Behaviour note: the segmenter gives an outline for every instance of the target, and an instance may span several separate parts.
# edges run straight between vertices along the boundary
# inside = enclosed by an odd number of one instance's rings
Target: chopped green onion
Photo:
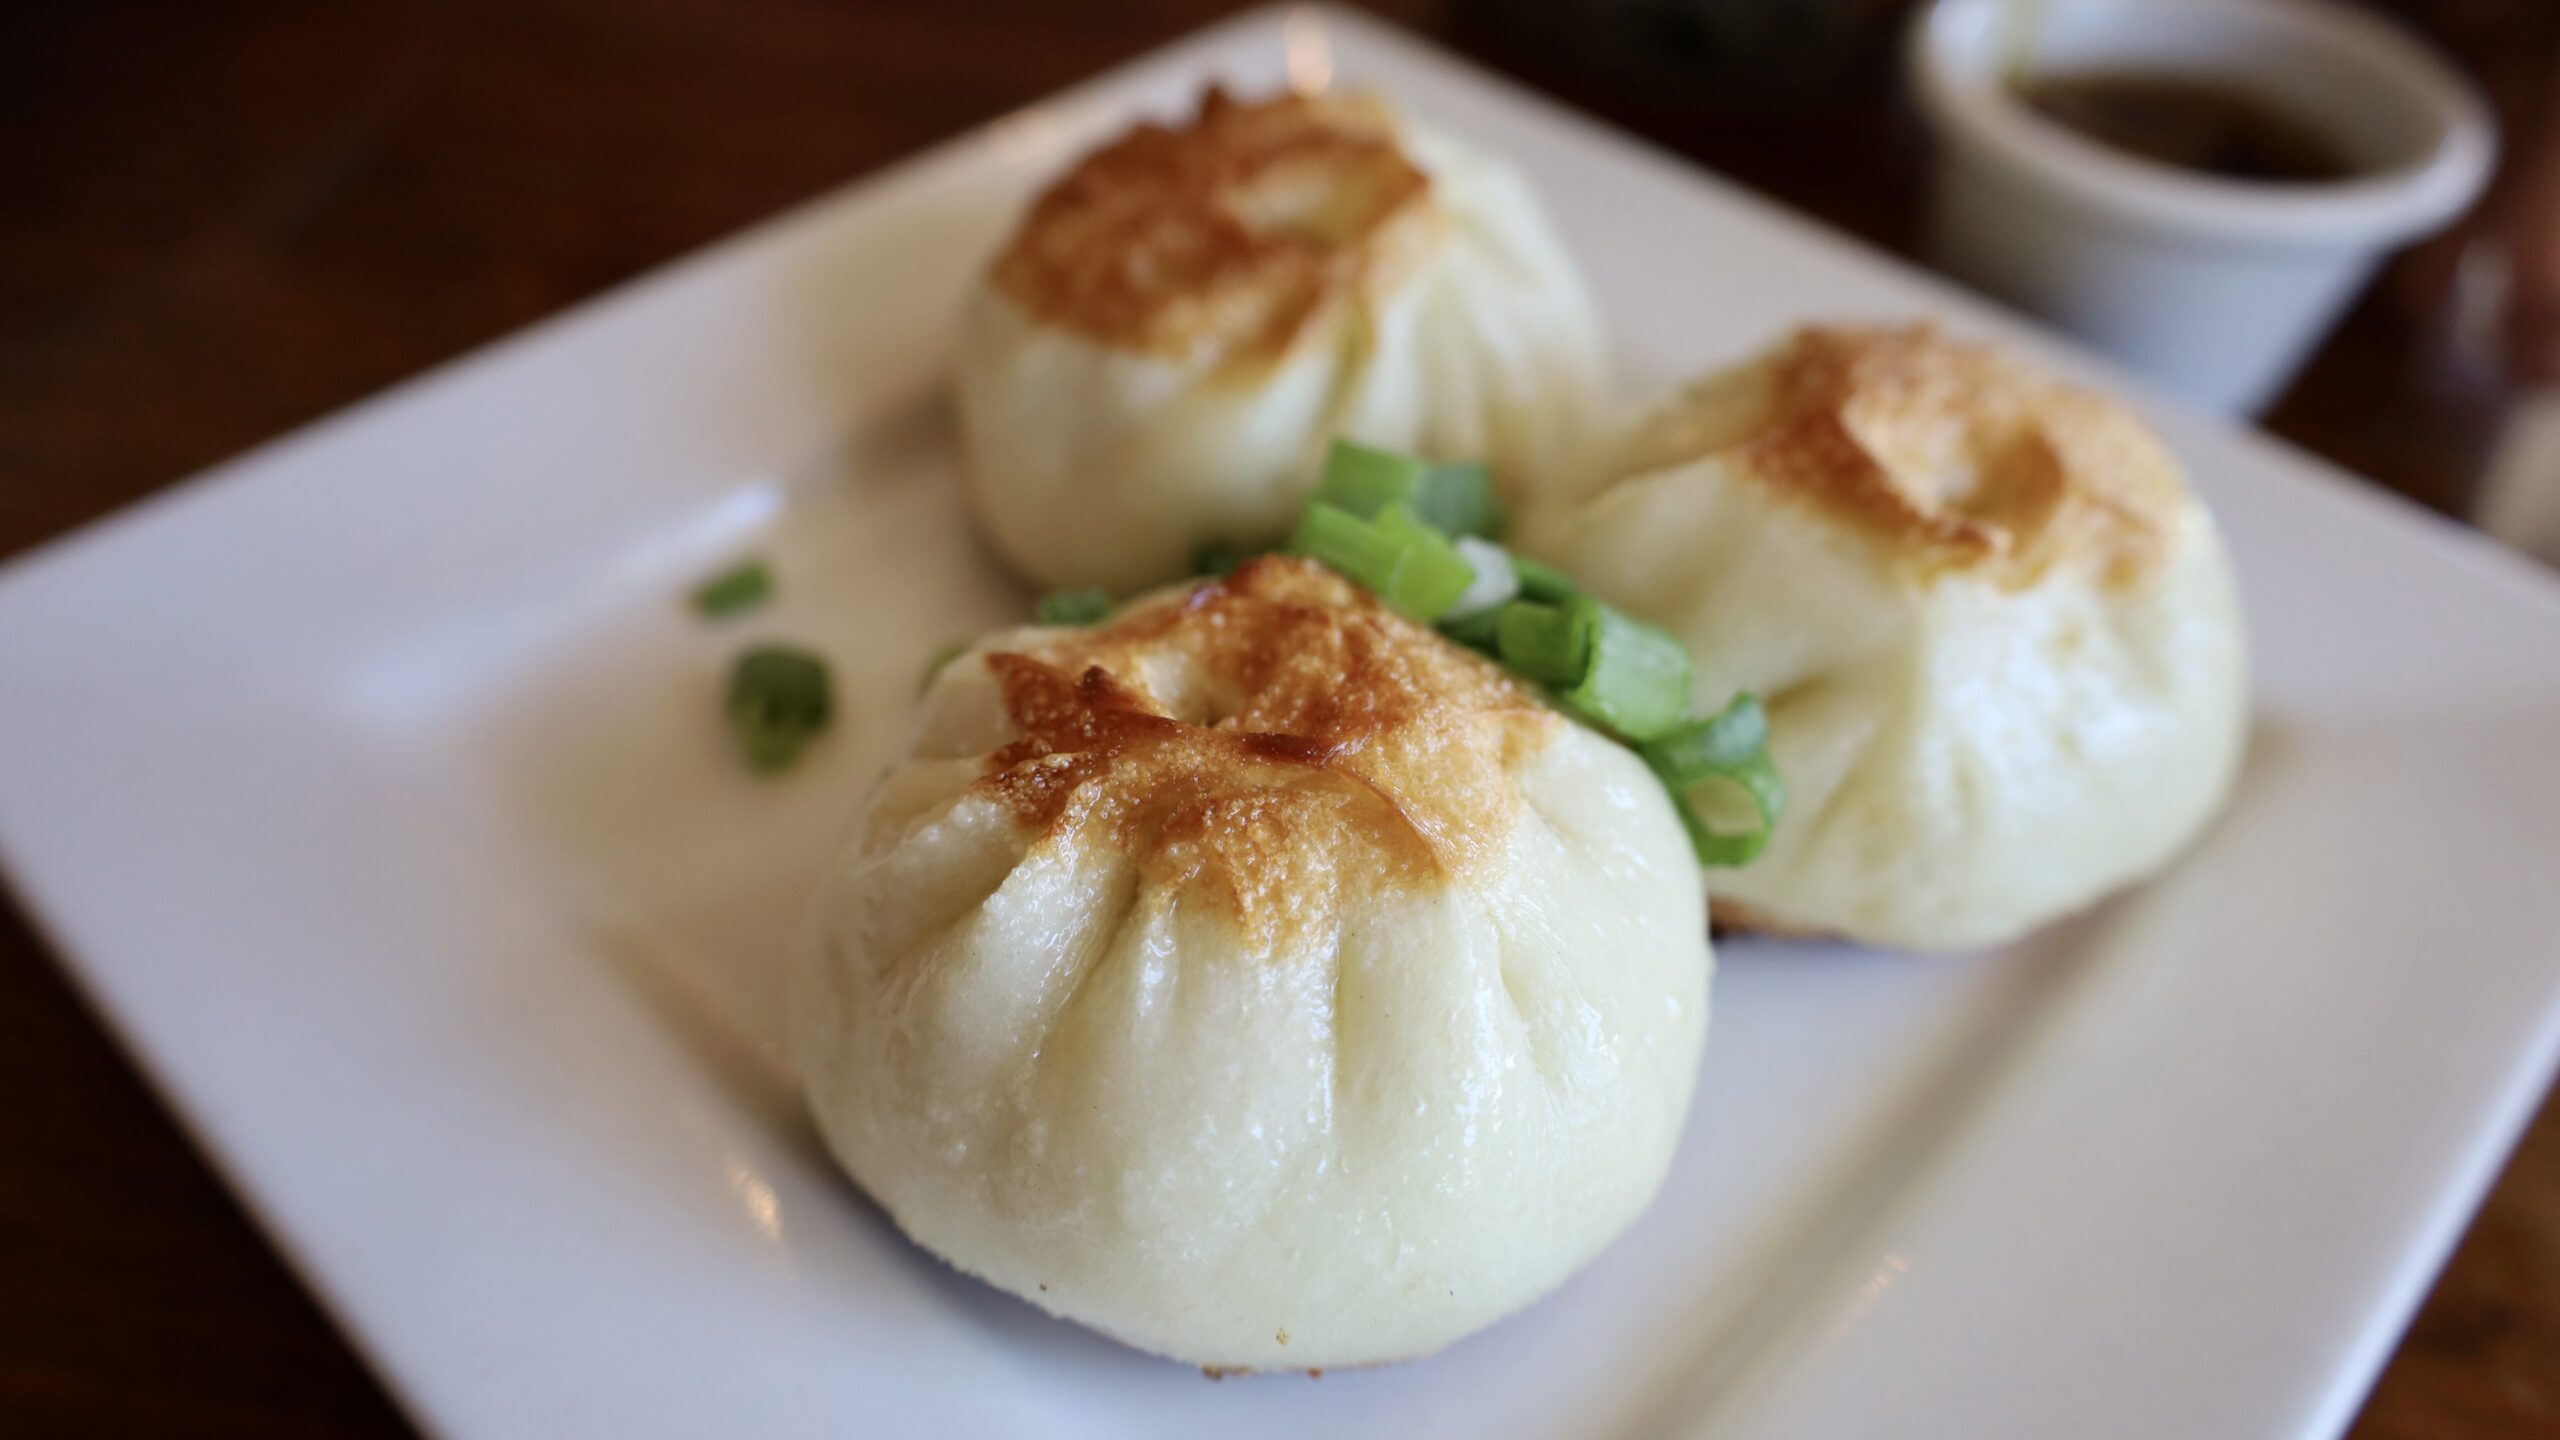
[[[1497,653],[1503,664],[1529,679],[1554,687],[1578,686],[1591,670],[1592,616],[1574,606],[1515,599],[1499,610]]]
[[[699,584],[691,593],[691,603],[697,613],[707,619],[723,619],[755,609],[770,600],[775,588],[773,576],[765,561],[751,558]]]
[[[1408,508],[1398,505],[1383,510],[1372,523],[1395,540],[1403,557],[1391,587],[1382,595],[1393,608],[1426,624],[1437,620],[1454,606],[1473,581],[1473,569],[1448,537],[1419,520]]]
[[[1501,533],[1505,518],[1494,492],[1490,472],[1482,462],[1457,462],[1430,466],[1413,503],[1417,513],[1427,522],[1453,536],[1491,537]]]
[[[1338,438],[1330,447],[1315,499],[1366,520],[1391,505],[1415,503],[1431,467],[1420,459]]]
[[[1401,561],[1399,547],[1362,516],[1322,500],[1310,502],[1302,514],[1289,547],[1293,552],[1315,558],[1355,582],[1383,596]]]
[[[1766,848],[1786,803],[1786,792],[1774,763],[1764,752],[1721,774],[1672,791],[1675,806],[1702,866],[1735,867],[1747,864]]]
[[[1519,586],[1509,553],[1499,545],[1472,535],[1459,535],[1453,543],[1474,573],[1469,586],[1449,611],[1449,619],[1463,618],[1497,610],[1519,594]]]
[[[1560,603],[1580,593],[1579,587],[1568,577],[1548,566],[1515,554],[1512,562],[1520,593],[1524,598],[1549,603]]]
[[[1568,711],[1611,730],[1628,741],[1640,743],[1658,738],[1679,724],[1689,701],[1690,662],[1686,650],[1669,633],[1584,596],[1567,607],[1588,616],[1589,667],[1578,683],[1560,689],[1557,698]]]
[[[1194,555],[1194,573],[1215,578],[1223,578],[1231,574],[1256,552],[1225,541],[1213,541],[1201,547]]]
[[[1767,844],[1787,801],[1783,781],[1766,750],[1767,716],[1756,697],[1746,692],[1737,696],[1716,716],[1687,723],[1639,748],[1640,755],[1668,788],[1702,865],[1737,867],[1755,858]]]
[[[775,773],[792,765],[809,742],[827,727],[833,712],[832,684],[824,659],[809,651],[784,645],[761,645],[743,652],[732,665],[725,707],[731,728],[749,765],[760,773]]]
[[[944,670],[955,660],[970,650],[972,642],[963,640],[949,642],[938,648],[928,660],[920,675],[917,688],[919,694],[928,689]]]
[[[1108,617],[1114,608],[1114,603],[1107,591],[1096,586],[1046,594],[1037,602],[1036,614],[1040,624],[1051,626],[1076,626],[1096,623]]]
[[[1472,582],[1473,570],[1448,538],[1418,521],[1404,505],[1389,505],[1368,521],[1325,501],[1309,503],[1290,548],[1319,560],[1378,595],[1381,600],[1409,617],[1428,623],[1445,614]]]
[[[1408,505],[1422,521],[1445,534],[1489,537],[1500,532],[1504,520],[1487,467],[1480,462],[1430,463],[1414,457],[1337,438],[1330,449],[1315,499],[1368,519],[1393,505]]]
[[[1755,695],[1743,691],[1714,717],[1686,722],[1641,747],[1648,762],[1669,783],[1678,787],[1728,772],[1764,752],[1768,736],[1766,713]]]
[[[1437,464],[1339,439],[1329,452],[1319,490],[1303,511],[1289,549],[1323,562],[1393,607],[1547,688],[1557,707],[1636,749],[1663,785],[1702,865],[1739,866],[1755,858],[1768,843],[1787,800],[1782,780],[1767,751],[1768,720],[1755,696],[1740,694],[1714,717],[1686,720],[1691,675],[1689,655],[1672,635],[1585,595],[1571,577],[1490,543],[1504,522],[1487,469],[1480,464]],[[1223,577],[1243,559],[1233,547],[1211,546],[1200,553],[1198,570]]]

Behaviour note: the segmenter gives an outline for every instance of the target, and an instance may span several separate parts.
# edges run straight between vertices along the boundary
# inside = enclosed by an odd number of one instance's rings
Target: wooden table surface
[[[190,7],[102,1],[9,9],[0,35],[0,558],[26,550],[220,460],[757,220],[1177,35],[1230,7],[1208,0],[821,3],[817,0],[466,0],[366,5],[297,0]],[[20,911],[0,904],[0,1435],[401,1436],[406,1424],[90,1015]],[[2560,1112],[2546,1107],[2417,1320],[2352,1433],[2364,1440],[2560,1435]],[[1906,247],[1917,198],[1917,138],[1887,89],[1782,126],[1749,123],[1733,110],[1597,82],[1485,17],[1419,1],[1386,7],[1411,24],[1881,244]],[[2446,381],[2378,303],[2356,313],[2273,416],[2278,432],[2439,507],[2458,507],[2495,416],[2495,398]]]

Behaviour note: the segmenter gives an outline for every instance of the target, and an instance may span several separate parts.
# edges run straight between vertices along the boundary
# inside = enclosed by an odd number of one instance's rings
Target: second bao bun
[[[1446,460],[1485,460],[1515,497],[1578,445],[1601,387],[1602,345],[1595,316],[1570,259],[1526,181],[1502,163],[1415,130],[1374,97],[1292,94],[1242,103],[1213,88],[1187,124],[1142,124],[1087,156],[1037,200],[966,306],[957,385],[972,505],[994,546],[1029,580],[1048,587],[1099,585],[1121,593],[1189,574],[1203,545],[1263,543],[1284,536],[1313,486],[1324,449],[1337,435]]]

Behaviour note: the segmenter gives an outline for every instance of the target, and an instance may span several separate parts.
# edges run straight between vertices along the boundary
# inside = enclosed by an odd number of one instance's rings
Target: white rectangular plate
[[[2520,563],[2264,441],[2163,408],[2156,416],[2228,528],[2249,601],[2261,721],[2235,805],[2176,873],[2011,952],[1955,960],[1731,945],[1694,1119],[1663,1196],[1633,1231],[1552,1299],[1434,1359],[1372,1372],[1222,1382],[1118,1348],[955,1276],[899,1241],[818,1152],[766,1045],[773,956],[929,652],[1027,605],[975,547],[957,505],[944,378],[957,297],[1031,186],[1133,114],[1180,108],[1202,81],[1373,83],[1532,171],[1594,278],[1630,378],[1649,386],[1751,349],[1807,317],[1935,315],[2094,368],[1973,302],[1352,16],[1265,11],[1011,118],[21,561],[0,578],[0,850],[70,965],[307,1277],[426,1427],[453,1437],[975,1435],[2319,1436],[2341,1425],[2547,1077],[2560,1034],[2560,603]],[[716,721],[720,663],[746,636],[810,638],[833,653],[850,703],[840,734],[784,782],[743,774]],[[685,613],[686,585],[750,549],[776,555],[789,588],[773,612],[715,629]]]

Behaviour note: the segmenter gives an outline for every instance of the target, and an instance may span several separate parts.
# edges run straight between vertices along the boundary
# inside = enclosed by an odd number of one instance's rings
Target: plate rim
[[[856,203],[892,205],[911,187],[981,152],[999,132],[1033,111],[1088,104],[1142,88],[1147,78],[1240,43],[1249,35],[1268,41],[1311,14],[1339,43],[1441,68],[1545,124],[1672,169],[1692,184],[1704,174],[1650,143],[1617,131],[1370,17],[1323,7],[1279,5],[1244,13],[1170,42],[1044,100],[865,173],[487,345],[463,354],[16,555],[0,566],[0,651],[8,648],[29,594],[83,569],[108,566],[140,536],[184,531],[276,472],[287,457],[402,412],[464,378],[568,342],[585,328],[725,265],[742,264],[784,236]],[[408,1367],[361,1316],[283,1216],[269,1177],[238,1161],[233,1146],[109,986],[89,944],[75,938],[74,906],[31,876],[52,868],[33,859],[45,840],[16,823],[10,768],[0,764],[0,878],[75,990],[272,1246],[413,1423],[430,1434],[449,1427],[454,1415],[403,1382]],[[2304,1418],[2304,1434],[2344,1425],[2560,1066],[2560,1009],[2545,1014],[2538,1038],[2512,1055],[2500,1091],[2479,1108],[2461,1172],[2439,1184],[2437,1214],[2421,1235],[2405,1237],[2395,1283],[2367,1317],[2353,1354],[2342,1357],[2320,1412]],[[2552,619],[2560,619],[2560,588],[2528,563],[2404,500],[2360,485],[2332,486],[2331,500],[2364,524],[2380,528]],[[1901,264],[1707,177],[1715,193],[1906,275]],[[2278,456],[2296,473],[2333,477],[2334,469],[2261,436],[2242,434],[2241,445]]]

